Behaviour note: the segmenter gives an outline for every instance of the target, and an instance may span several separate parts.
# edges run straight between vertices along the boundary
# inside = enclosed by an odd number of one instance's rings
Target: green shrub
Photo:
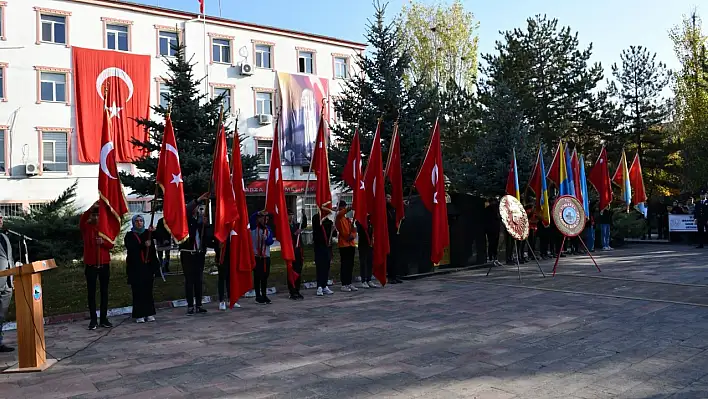
[[[639,238],[645,235],[647,230],[646,220],[641,213],[633,209],[631,209],[629,213],[626,212],[626,208],[617,208],[613,210],[613,223],[611,231],[611,240],[618,245],[622,244],[626,238]]]

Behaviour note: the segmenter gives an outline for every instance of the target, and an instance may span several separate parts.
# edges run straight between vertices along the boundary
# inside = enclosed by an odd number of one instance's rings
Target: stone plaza
[[[183,308],[158,312],[158,322],[139,325],[124,317],[114,318],[115,329],[88,331],[84,322],[46,326],[48,353],[61,361],[41,374],[0,374],[0,397],[5,398],[394,398],[708,398],[708,271],[705,252],[685,246],[634,245],[625,249],[595,254],[602,272],[598,273],[587,256],[561,258],[556,277],[551,277],[552,261],[541,262],[547,277],[542,277],[535,263],[521,265],[521,281],[514,266],[497,267],[485,278],[486,269],[475,269],[414,280],[377,290],[363,290],[319,298],[309,289],[304,301],[292,302],[279,293],[271,306],[259,306],[244,299],[242,309],[219,313],[212,304],[207,315],[187,317]],[[16,354],[0,355],[2,368],[15,364]],[[15,346],[15,333],[8,333],[8,344]]]

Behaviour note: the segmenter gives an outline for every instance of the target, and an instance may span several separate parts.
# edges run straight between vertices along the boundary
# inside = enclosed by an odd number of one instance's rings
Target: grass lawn
[[[65,266],[60,265],[55,269],[42,274],[44,314],[48,316],[88,311],[86,285],[83,265],[75,265]],[[125,272],[125,264],[123,259],[114,259],[111,264],[111,271],[109,291],[109,308],[131,306],[132,296],[130,287],[127,283],[127,276]],[[156,302],[185,298],[184,287],[184,277],[180,275],[166,276],[166,283],[159,278],[155,279],[154,292]],[[286,269],[279,252],[272,252],[271,269],[268,287],[276,287],[279,292],[287,291],[286,278]],[[217,295],[217,276],[207,273],[216,270],[215,257],[207,255],[204,280],[204,295]],[[314,255],[312,247],[306,247],[304,255],[305,261],[303,269],[303,281],[315,281],[315,274]],[[338,252],[335,247],[330,276],[339,280],[339,274],[340,264]],[[179,257],[172,257],[170,266],[171,271],[182,270],[179,266]],[[358,253],[355,259],[355,265],[354,276],[359,276]],[[11,305],[10,310],[9,320],[14,320],[15,307]]]

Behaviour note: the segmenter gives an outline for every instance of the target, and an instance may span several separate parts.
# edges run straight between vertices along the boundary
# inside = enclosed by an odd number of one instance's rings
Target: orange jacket
[[[335,225],[338,232],[338,247],[351,247],[355,245],[356,231],[353,224],[351,220],[346,217],[346,213],[350,210],[347,207],[338,211],[336,215]]]

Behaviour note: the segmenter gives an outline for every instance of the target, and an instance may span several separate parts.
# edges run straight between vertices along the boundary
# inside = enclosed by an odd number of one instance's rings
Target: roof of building
[[[269,26],[233,20],[225,18],[206,15],[206,21],[212,23],[248,30],[290,37],[299,38],[330,44],[345,46],[362,50],[366,48],[366,44],[317,34],[301,32]],[[83,3],[136,11],[155,15],[159,15],[177,18],[182,18],[186,20],[195,19],[202,15],[198,13],[188,12],[155,6],[136,3],[131,1],[119,0],[67,0],[74,2]],[[199,4],[195,1],[196,7]]]

